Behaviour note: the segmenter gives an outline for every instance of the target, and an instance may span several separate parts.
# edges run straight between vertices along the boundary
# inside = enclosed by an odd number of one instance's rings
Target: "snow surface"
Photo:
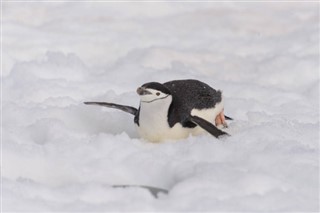
[[[4,2],[3,6],[2,123],[2,208],[4,212],[44,212],[61,211],[65,212],[148,211],[235,211],[268,212],[277,211],[315,212],[319,210],[319,3],[180,3],[157,2],[151,3],[84,3],[79,2],[23,3]],[[229,122],[228,132],[233,136],[220,140],[206,135],[158,144],[152,144],[138,138],[131,115],[116,110],[84,105],[82,101],[109,101],[138,107],[139,99],[135,92],[136,88],[145,82],[154,81],[164,82],[170,80],[188,78],[199,79],[223,91],[225,98],[225,113],[236,120]],[[160,193],[158,200],[145,188],[114,188],[110,186],[123,184],[146,185],[168,189],[168,194]]]

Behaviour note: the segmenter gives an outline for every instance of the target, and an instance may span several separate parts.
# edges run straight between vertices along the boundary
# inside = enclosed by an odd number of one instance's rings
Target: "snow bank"
[[[6,2],[3,11],[3,59],[2,86],[3,90],[2,109],[2,199],[4,212],[97,211],[293,211],[299,212],[319,211],[319,25],[319,4],[307,3],[91,3],[79,3],[12,3]],[[106,101],[138,106],[139,100],[135,92],[136,88],[145,82],[154,81],[164,82],[170,79],[196,78],[222,90],[226,100],[226,114],[234,118],[228,130],[232,137],[219,140],[206,135],[158,144],[151,144],[139,138],[134,128],[132,116],[115,110],[83,105],[83,101]],[[116,189],[111,186],[124,184],[153,186],[169,190],[168,194],[160,193],[157,199],[146,189],[134,187]]]

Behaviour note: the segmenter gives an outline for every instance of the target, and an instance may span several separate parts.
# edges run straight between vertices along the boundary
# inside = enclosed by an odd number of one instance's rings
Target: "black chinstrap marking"
[[[151,103],[155,101],[167,98],[169,95],[166,96],[161,98],[158,98],[151,101],[142,101],[140,102],[147,103]]]

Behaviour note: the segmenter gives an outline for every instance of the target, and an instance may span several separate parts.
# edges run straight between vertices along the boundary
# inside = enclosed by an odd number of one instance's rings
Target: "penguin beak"
[[[148,91],[144,88],[143,87],[139,87],[137,90],[137,92],[139,95],[143,95],[152,94],[152,93]]]

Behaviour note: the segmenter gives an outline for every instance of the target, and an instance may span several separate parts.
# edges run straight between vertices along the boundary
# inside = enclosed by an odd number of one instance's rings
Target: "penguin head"
[[[167,97],[171,97],[171,93],[169,89],[162,84],[157,82],[149,82],[151,83],[147,83],[138,88],[137,91],[138,95],[140,96],[141,102],[146,103],[150,103],[163,100],[169,98]]]

